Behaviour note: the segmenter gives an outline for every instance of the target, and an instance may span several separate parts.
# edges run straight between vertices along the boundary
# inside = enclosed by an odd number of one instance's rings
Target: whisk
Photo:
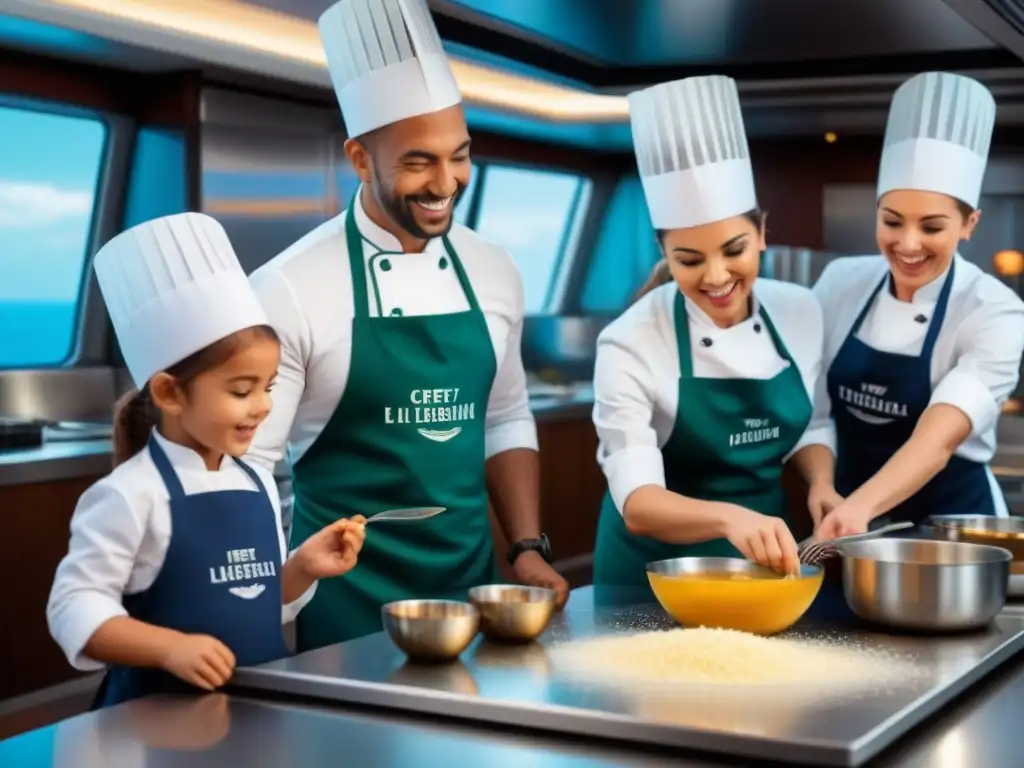
[[[840,546],[845,543],[877,538],[887,533],[912,527],[914,523],[907,521],[885,525],[875,530],[860,534],[855,534],[828,540],[816,542],[809,538],[800,543],[798,547],[798,558],[801,564],[815,565],[841,554]]]

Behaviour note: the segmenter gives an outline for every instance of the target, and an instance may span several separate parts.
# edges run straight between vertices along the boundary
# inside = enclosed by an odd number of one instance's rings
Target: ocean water
[[[0,300],[0,369],[59,365],[67,359],[72,349],[78,317],[78,301],[69,302],[17,301]]]

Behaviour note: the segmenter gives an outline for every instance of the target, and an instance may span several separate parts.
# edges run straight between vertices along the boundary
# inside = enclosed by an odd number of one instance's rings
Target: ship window
[[[108,132],[105,123],[96,119],[0,106],[0,212],[0,369],[54,367],[74,360],[91,248],[91,237]]]
[[[631,301],[636,292],[646,280],[660,257],[654,230],[648,213],[641,183],[639,177],[629,177],[618,183],[599,227],[594,251],[586,273],[581,299],[581,308],[585,313],[616,314]]]
[[[567,277],[576,253],[579,230],[586,211],[592,184],[590,179],[576,174],[487,163],[483,171],[477,215],[470,225],[482,236],[508,250],[518,267],[522,278],[525,297],[525,315],[557,313]]]

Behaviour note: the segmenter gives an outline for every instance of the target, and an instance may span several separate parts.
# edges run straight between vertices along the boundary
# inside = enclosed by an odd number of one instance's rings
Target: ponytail
[[[146,446],[152,430],[156,425],[158,420],[156,410],[151,401],[147,385],[141,390],[135,390],[122,397],[115,406],[113,441],[114,467],[120,465],[140,452]]]
[[[647,280],[634,297],[633,302],[639,301],[644,296],[659,287],[672,281],[672,277],[667,260],[663,258],[658,261]]]

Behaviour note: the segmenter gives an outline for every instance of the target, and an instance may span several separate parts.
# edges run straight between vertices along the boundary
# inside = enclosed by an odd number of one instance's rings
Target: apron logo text
[[[845,403],[856,408],[875,413],[888,416],[904,417],[908,415],[906,404],[884,399],[888,387],[873,384],[861,383],[859,391],[843,385],[838,385],[838,396]]]
[[[744,430],[729,435],[729,447],[760,443],[780,438],[780,427],[771,425],[769,419],[748,418],[743,420]]]
[[[227,564],[214,567],[210,567],[210,584],[230,584],[242,581],[275,577],[277,574],[275,561],[258,561],[255,548],[227,550],[226,555]],[[245,599],[252,599],[260,595],[266,589],[265,585],[256,583],[249,586],[232,587],[228,590],[236,596]]]
[[[420,428],[416,429],[424,438],[439,442],[446,442],[457,436],[462,430],[460,422],[472,421],[476,419],[475,402],[459,403],[459,388],[436,388],[434,389],[415,389],[410,392],[409,401],[412,405],[404,406],[385,406],[384,411],[384,424],[402,424],[423,425],[427,424],[446,425],[446,429]]]

